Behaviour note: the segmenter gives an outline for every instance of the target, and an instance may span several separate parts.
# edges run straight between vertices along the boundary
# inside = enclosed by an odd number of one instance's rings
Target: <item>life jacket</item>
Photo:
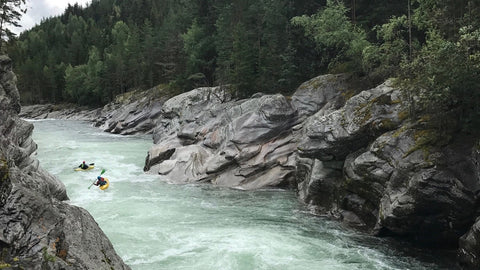
[[[107,183],[103,177],[101,177],[98,181],[99,185],[102,186],[107,184]]]

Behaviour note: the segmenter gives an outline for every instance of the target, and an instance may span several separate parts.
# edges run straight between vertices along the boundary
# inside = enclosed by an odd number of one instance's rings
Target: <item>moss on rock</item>
[[[8,171],[8,167],[7,162],[5,158],[0,158],[0,183],[3,183],[8,177],[9,176]]]
[[[442,136],[437,130],[433,129],[422,129],[420,130],[416,130],[414,134],[414,145],[405,153],[403,157],[407,157],[412,153],[418,150],[422,150],[424,154],[424,161],[428,161],[429,156],[432,151],[432,148],[444,145],[450,141],[451,137],[450,135]]]

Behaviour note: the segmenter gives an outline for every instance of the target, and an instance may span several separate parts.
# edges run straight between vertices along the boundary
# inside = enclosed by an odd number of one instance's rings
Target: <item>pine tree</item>
[[[3,41],[8,39],[14,36],[13,32],[7,28],[7,25],[11,25],[16,27],[20,27],[19,21],[21,17],[22,13],[26,13],[26,9],[21,9],[25,4],[25,0],[2,0],[0,3],[0,51],[4,50],[3,49]]]

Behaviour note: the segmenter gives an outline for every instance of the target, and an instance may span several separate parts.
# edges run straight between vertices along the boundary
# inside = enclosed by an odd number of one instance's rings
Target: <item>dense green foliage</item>
[[[304,26],[307,34],[315,40],[317,49],[323,50],[322,59],[326,58],[331,70],[348,71],[365,75],[373,82],[379,82],[390,77],[397,77],[400,85],[409,101],[411,119],[418,117],[428,115],[429,125],[446,132],[461,127],[466,131],[480,130],[480,16],[480,1],[426,0],[416,0],[396,1],[395,7],[402,12],[377,25],[365,19],[366,15],[356,17],[354,14],[350,20],[345,15],[347,10],[341,1],[328,0],[326,7],[313,16],[305,16],[294,18],[292,23]],[[351,6],[359,7],[363,1],[351,1],[360,3]],[[372,18],[377,17],[378,13],[372,13]],[[362,25],[355,24],[361,21],[365,23]],[[372,32],[376,32],[376,37],[372,37]],[[373,28],[367,27],[374,24]],[[399,8],[399,4],[404,6]]]
[[[480,11],[480,1],[452,0],[435,1],[431,0],[417,1],[415,11],[412,15],[412,27],[424,35],[415,38],[417,42],[413,42],[411,56],[400,63],[402,68],[399,75],[406,90],[414,96],[411,103],[417,113],[426,114],[433,116],[431,122],[443,131],[451,128],[453,118],[463,127],[465,131],[480,130],[480,19],[478,15]]]
[[[412,115],[456,111],[465,125],[475,126],[475,120],[479,119],[480,97],[480,16],[480,2],[475,0],[402,0],[342,0],[315,1],[309,0],[93,0],[89,7],[69,6],[62,16],[46,19],[40,24],[9,43],[9,54],[14,60],[24,103],[39,102],[74,102],[86,105],[100,105],[112,100],[115,95],[137,88],[147,88],[163,83],[184,92],[194,87],[230,84],[240,98],[256,92],[290,92],[303,81],[325,72],[352,72],[376,84],[390,77],[397,77],[410,101]]]
[[[185,91],[200,86],[210,86],[218,84],[230,84],[235,86],[238,96],[243,97],[258,91],[269,92],[286,92],[292,89],[300,82],[319,74],[322,67],[317,62],[320,53],[303,50],[313,47],[313,42],[302,34],[302,29],[293,27],[289,21],[292,17],[316,10],[319,6],[313,0],[305,1],[283,0],[275,1],[175,0],[95,0],[87,7],[69,6],[62,16],[46,19],[39,25],[21,35],[10,43],[9,52],[15,63],[15,71],[19,79],[18,85],[24,103],[51,102],[73,102],[85,105],[100,105],[112,100],[115,95],[137,88],[149,88],[155,85],[169,83],[172,87]]]

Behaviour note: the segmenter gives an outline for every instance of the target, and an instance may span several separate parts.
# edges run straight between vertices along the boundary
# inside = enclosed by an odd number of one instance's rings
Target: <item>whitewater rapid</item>
[[[120,256],[134,270],[182,269],[203,270],[233,270],[272,269],[293,270],[330,269],[334,270],[409,269],[455,269],[449,253],[435,253],[413,248],[407,244],[399,244],[390,240],[371,237],[342,227],[339,223],[313,215],[297,200],[294,191],[275,190],[243,191],[214,187],[207,184],[191,185],[174,185],[159,181],[157,177],[143,173],[143,166],[147,152],[152,142],[150,136],[122,136],[105,133],[85,122],[57,120],[32,121],[35,127],[33,137],[38,146],[37,155],[41,166],[56,176],[65,184],[71,204],[85,208],[89,211],[109,238]],[[110,186],[105,192],[95,187],[87,189],[103,169],[107,171],[102,175],[110,180]],[[95,170],[76,172],[72,169],[82,162],[95,163]]]

